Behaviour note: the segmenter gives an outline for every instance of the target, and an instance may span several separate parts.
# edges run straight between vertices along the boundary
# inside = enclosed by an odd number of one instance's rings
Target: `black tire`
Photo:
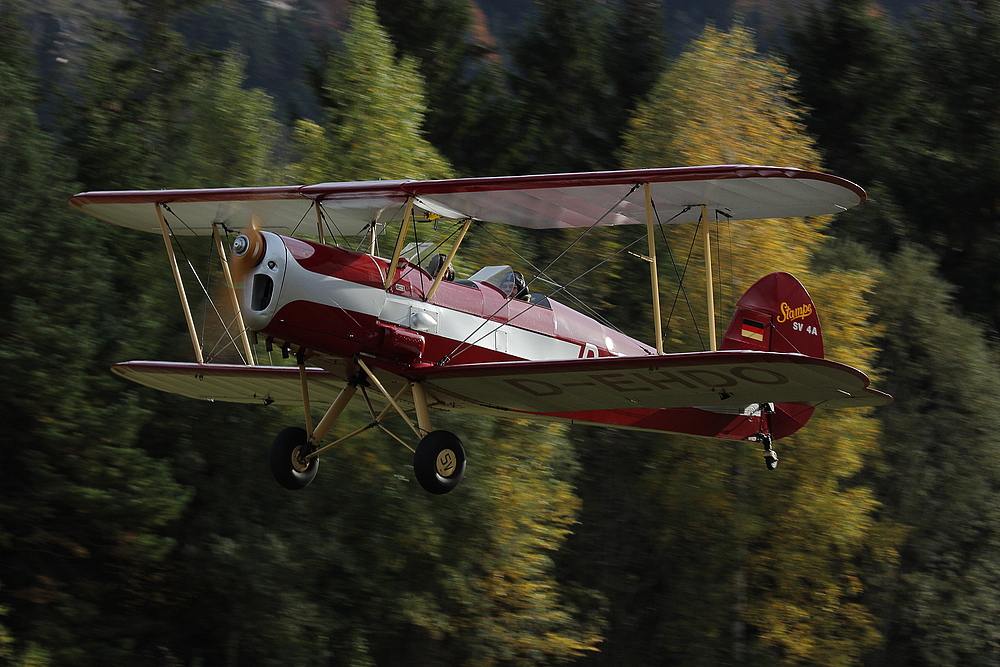
[[[272,474],[277,482],[283,487],[290,490],[298,490],[307,486],[315,477],[318,471],[319,463],[318,456],[307,460],[302,457],[312,451],[312,447],[309,443],[304,429],[297,427],[289,427],[278,433],[272,441],[269,451],[269,462]]]
[[[439,430],[426,435],[419,443],[413,457],[413,468],[417,480],[424,490],[433,494],[443,494],[451,491],[458,486],[464,475],[466,467],[466,455],[460,439],[449,431]]]

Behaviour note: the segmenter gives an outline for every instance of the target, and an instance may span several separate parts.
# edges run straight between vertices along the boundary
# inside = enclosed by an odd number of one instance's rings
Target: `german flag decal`
[[[757,341],[763,342],[764,338],[764,324],[750,319],[744,318],[742,324],[741,335],[746,338],[753,339]]]

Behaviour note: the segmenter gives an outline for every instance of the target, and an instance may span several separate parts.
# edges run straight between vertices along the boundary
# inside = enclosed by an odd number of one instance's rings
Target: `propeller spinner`
[[[250,223],[233,242],[233,258],[230,263],[234,288],[241,289],[245,280],[250,271],[260,263],[266,250],[266,243],[260,228],[260,220],[257,216],[253,216]]]

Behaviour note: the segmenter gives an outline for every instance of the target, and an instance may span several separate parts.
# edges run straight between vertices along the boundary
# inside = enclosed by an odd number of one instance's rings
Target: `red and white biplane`
[[[709,351],[667,354],[663,352],[654,230],[658,224],[701,223],[706,258],[711,258],[709,214],[739,220],[825,215],[842,211],[865,201],[862,188],[836,176],[790,168],[725,165],[698,167],[420,181],[383,181],[224,189],[88,192],[71,197],[72,205],[97,218],[124,227],[162,234],[192,339],[196,362],[128,361],[112,368],[121,376],[156,389],[205,400],[304,406],[305,428],[291,427],[276,434],[268,456],[275,479],[288,489],[302,488],[315,477],[321,453],[368,428],[381,427],[388,416],[400,416],[416,436],[414,452],[414,473],[421,486],[431,493],[447,493],[461,481],[467,460],[458,436],[431,426],[435,411],[457,411],[691,434],[761,443],[768,468],[778,464],[771,442],[804,427],[816,407],[882,406],[892,398],[872,388],[863,371],[825,359],[818,312],[803,286],[788,273],[763,276],[739,299],[731,324],[717,345],[711,267],[706,269]],[[452,264],[472,223],[498,223],[536,229],[645,224],[654,319],[654,345],[647,345],[564,305],[550,295],[530,294],[522,276],[503,264],[488,266],[464,279],[455,279]],[[203,355],[173,247],[182,235],[213,235],[235,312],[232,338],[244,364],[213,363]],[[404,246],[410,226],[426,221],[453,221],[454,233],[446,252],[421,254],[421,245]],[[371,411],[371,424],[332,442],[325,442],[337,418],[348,406]],[[296,357],[297,366],[257,365],[255,342]],[[400,229],[390,258],[378,257],[376,239],[388,224]],[[337,236],[364,238],[364,251],[326,242]],[[310,406],[319,400],[330,407],[314,426]],[[227,255],[222,238],[239,231]],[[294,236],[303,226],[314,240]]]

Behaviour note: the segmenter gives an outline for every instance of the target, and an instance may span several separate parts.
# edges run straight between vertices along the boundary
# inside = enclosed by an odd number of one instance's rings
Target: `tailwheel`
[[[414,454],[413,463],[414,472],[417,480],[424,490],[433,494],[445,494],[456,488],[464,476],[466,465],[466,456],[461,441],[452,432],[439,430],[430,433],[421,440]]]
[[[766,467],[770,470],[776,469],[778,463],[778,459],[776,453],[772,450],[765,452],[764,456],[764,460]]]
[[[767,469],[772,470],[776,469],[778,462],[778,457],[772,446],[772,439],[769,434],[759,433],[757,436],[757,440],[763,443],[764,451],[764,461]]]
[[[313,480],[317,473],[319,465],[318,457],[306,458],[314,449],[308,441],[306,431],[298,427],[289,427],[278,433],[271,443],[269,453],[269,462],[272,474],[277,482],[286,489],[297,490],[304,488]]]

